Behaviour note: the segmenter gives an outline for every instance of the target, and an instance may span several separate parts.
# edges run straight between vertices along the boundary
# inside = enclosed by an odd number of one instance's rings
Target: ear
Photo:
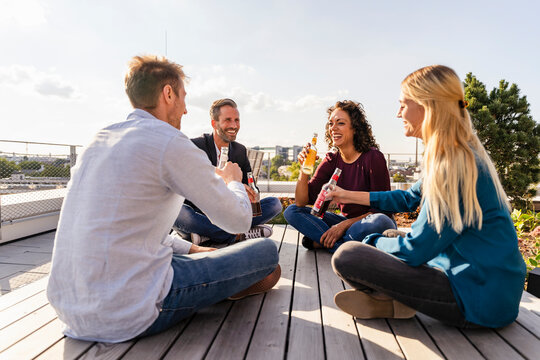
[[[211,124],[213,129],[216,129],[217,123],[219,121],[217,121],[213,119],[211,119]]]
[[[164,86],[162,90],[162,95],[164,99],[165,103],[169,104],[173,103],[174,99],[174,92],[171,85],[168,84]]]

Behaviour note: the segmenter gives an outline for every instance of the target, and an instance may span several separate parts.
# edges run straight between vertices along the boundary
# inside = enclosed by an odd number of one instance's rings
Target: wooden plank
[[[65,337],[58,341],[51,347],[37,357],[36,360],[56,360],[60,359],[67,360],[73,360],[77,359],[85,352],[96,343],[91,342],[73,339],[74,338]]]
[[[135,341],[130,341],[119,343],[96,343],[87,350],[79,359],[84,360],[92,360],[96,359],[103,360],[115,360],[121,358],[133,345]]]
[[[540,316],[540,299],[532,295],[525,291],[524,291],[522,295],[520,306],[525,308],[531,311],[537,315]]]
[[[462,331],[484,357],[488,359],[498,360],[519,359],[524,358],[520,355],[499,336],[492,329],[463,329]]]
[[[540,338],[540,317],[531,311],[524,308],[525,307],[520,307],[518,316],[516,321],[525,328],[538,338]]]
[[[254,296],[233,303],[233,306],[211,347],[205,359],[232,359],[243,358],[246,353],[250,343],[252,333],[257,322],[258,315],[266,295],[267,294]],[[279,250],[281,243],[281,237],[277,238],[279,233],[273,234],[271,238],[276,244]],[[270,292],[279,291],[277,286]],[[236,338],[234,342],[229,341],[232,338]]]
[[[294,283],[293,302],[291,316],[288,356],[291,359],[297,359],[301,358],[314,360],[317,359],[324,359],[326,356],[324,348],[318,285],[314,251],[309,251],[303,248],[299,248],[297,259],[296,274]]]
[[[23,318],[0,330],[0,352],[27,336],[29,334],[37,330],[46,324],[57,318],[56,312],[54,310],[51,306],[45,306],[33,312]]]
[[[417,317],[424,326],[431,337],[447,359],[452,360],[454,359],[459,360],[465,359],[470,360],[479,359],[483,359],[483,357],[461,332],[457,328],[446,325],[441,322],[421,313],[417,313]]]
[[[209,307],[200,310],[179,337],[165,357],[164,359],[177,359],[179,356],[185,359],[202,359],[207,352],[214,338],[219,330],[224,319],[232,304],[230,301],[224,301]],[[232,342],[236,341],[233,338]]]
[[[167,352],[172,345],[189,322],[191,317],[181,321],[176,325],[159,334],[139,339],[121,359],[138,360],[145,360],[162,358]]]
[[[321,306],[325,339],[326,354],[328,359],[364,359],[360,341],[353,317],[340,310],[334,303],[334,295],[338,292],[343,290],[343,286],[341,280],[334,272],[331,265],[331,261],[332,255],[325,250],[317,250],[316,254],[319,279]]]
[[[356,322],[358,331],[361,337],[364,350],[367,359],[403,359],[405,358],[395,336],[392,331],[386,320],[382,319],[361,320],[357,318]]]
[[[368,320],[356,319],[356,324],[357,330],[360,336],[365,355],[367,359],[386,359],[390,360],[403,359],[405,358],[397,341],[390,327],[385,319],[372,319]],[[351,289],[352,287],[346,283],[342,282],[345,289]]]
[[[287,330],[289,319],[289,313],[294,276],[298,238],[298,234],[296,230],[292,230],[289,226],[283,225],[274,225],[273,229],[274,231],[272,238],[277,241],[282,239],[279,256],[279,261],[282,271],[281,278],[273,290],[267,293],[259,315],[258,322],[253,334],[246,358],[258,360],[269,359],[283,359],[285,354]]]
[[[528,359],[536,359],[540,357],[540,340],[533,335],[520,325],[514,322],[508,326],[496,330],[498,334],[502,336],[512,347],[524,357]]]
[[[444,359],[444,357],[417,320],[415,317],[411,319],[388,319],[388,322],[394,333],[406,358],[415,359]]]
[[[208,353],[204,359],[242,359],[246,353],[250,340],[252,332],[257,320],[257,316],[261,307],[264,298],[264,294],[253,296],[237,301],[233,302],[233,307],[227,316]]]
[[[0,359],[30,359],[39,355],[56,342],[63,338],[64,335],[62,333],[64,326],[58,319],[56,319],[29,335],[6,350],[0,353]]]
[[[0,325],[0,329],[2,329],[14,322],[44,306],[49,303],[48,302],[45,291],[42,291],[32,296],[1,312]]]
[[[20,288],[15,292],[10,293],[0,297],[0,312],[32,296],[41,291],[44,291],[46,287],[48,280],[48,276],[33,283],[24,286]]]

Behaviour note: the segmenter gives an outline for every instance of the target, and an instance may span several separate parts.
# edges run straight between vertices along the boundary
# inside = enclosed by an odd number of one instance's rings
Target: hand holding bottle
[[[232,181],[236,181],[241,182],[242,180],[242,172],[238,164],[230,162],[227,162],[223,168],[221,169],[216,167],[215,172],[218,176],[222,177],[226,184],[227,184]]]

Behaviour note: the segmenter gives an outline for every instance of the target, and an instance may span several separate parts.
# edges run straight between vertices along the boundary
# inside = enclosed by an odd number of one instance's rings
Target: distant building
[[[285,159],[288,160],[289,158],[289,147],[284,147],[276,145],[275,148],[275,152],[276,156],[280,156]]]
[[[297,161],[298,154],[302,151],[303,147],[302,146],[294,145],[293,148],[293,161]]]

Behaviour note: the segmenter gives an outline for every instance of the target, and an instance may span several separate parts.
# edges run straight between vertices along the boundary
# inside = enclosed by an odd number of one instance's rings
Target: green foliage
[[[393,175],[393,182],[406,182],[406,180],[405,176],[398,172]]]
[[[13,173],[20,170],[19,166],[14,162],[12,161],[8,161],[8,160],[4,158],[0,158],[0,178],[6,178],[10,177]]]
[[[522,251],[523,258],[529,271],[538,266],[540,262],[540,237],[538,234],[538,228],[540,225],[540,213],[535,213],[531,211],[524,212],[514,209],[511,215],[520,243],[527,236],[535,240],[534,249],[527,251]]]
[[[512,220],[513,220],[516,231],[519,237],[523,236],[523,232],[529,232],[533,230],[540,225],[540,213],[535,213],[531,211],[522,212],[521,210],[514,209],[511,215]]]
[[[45,167],[43,171],[39,173],[34,173],[33,176],[48,177],[60,177],[69,178],[70,176],[70,167],[68,166],[65,167],[63,166],[45,165]]]
[[[22,161],[19,163],[19,167],[24,170],[40,170],[41,168],[41,163],[37,161],[30,161],[24,160],[26,161]]]
[[[479,138],[491,157],[506,192],[514,206],[518,208],[526,208],[537,191],[532,185],[540,182],[540,125],[534,121],[530,114],[530,106],[525,95],[520,97],[520,91],[516,84],[509,85],[505,80],[501,80],[498,87],[493,89],[488,95],[485,85],[478,80],[475,76],[469,73],[464,81],[466,99],[469,103],[468,109]]]
[[[288,179],[287,177],[279,174],[278,169],[279,167],[292,164],[290,163],[292,162],[288,160],[279,155],[277,155],[271,159],[271,165],[269,175],[270,179],[277,181],[287,181]]]
[[[301,169],[301,165],[297,162],[293,162],[288,168],[288,170],[291,174],[289,178],[289,181],[296,181],[298,180]]]

